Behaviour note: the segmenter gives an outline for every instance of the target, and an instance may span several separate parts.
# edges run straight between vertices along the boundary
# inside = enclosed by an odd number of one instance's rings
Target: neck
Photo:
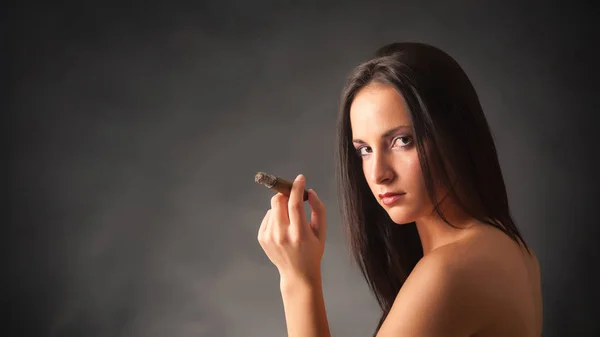
[[[448,197],[441,202],[439,207],[441,212],[449,223],[455,227],[453,227],[446,223],[437,213],[434,209],[427,215],[417,220],[416,225],[422,245],[424,255],[425,255],[438,248],[456,241],[463,237],[465,233],[464,229],[468,228],[473,225],[475,220],[463,211],[454,203]]]

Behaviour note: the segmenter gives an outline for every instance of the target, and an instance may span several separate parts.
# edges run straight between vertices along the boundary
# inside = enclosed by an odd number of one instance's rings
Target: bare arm
[[[320,275],[315,280],[306,282],[298,280],[288,280],[282,277],[280,286],[285,313],[288,337],[331,337],[327,319]]]
[[[258,233],[258,240],[269,258],[278,269],[280,274],[280,288],[283,302],[288,333],[288,337],[330,337],[322,290],[321,267],[321,259],[323,255],[326,235],[326,208],[312,189],[308,193],[308,200],[312,211],[309,223],[304,213],[303,193],[305,184],[304,177],[299,175],[293,184],[289,198],[280,192],[271,198],[271,208],[264,217]]]

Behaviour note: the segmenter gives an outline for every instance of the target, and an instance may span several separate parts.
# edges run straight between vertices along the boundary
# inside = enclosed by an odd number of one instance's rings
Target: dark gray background
[[[424,41],[443,48],[460,62],[476,86],[496,139],[513,213],[526,239],[539,256],[543,279],[545,336],[600,336],[596,309],[599,298],[596,189],[598,126],[596,26],[597,10],[574,1],[559,6],[548,2],[398,1],[384,3],[318,2],[242,1],[207,1],[194,5],[169,3],[124,7],[98,2],[46,5],[23,4],[5,13],[4,30],[8,35],[9,206],[6,294],[11,336],[284,336],[285,325],[276,272],[256,242],[256,233],[272,193],[253,182],[254,172],[262,170],[290,178],[301,172],[328,206],[329,235],[323,262],[325,299],[333,336],[370,336],[380,313],[359,271],[351,262],[339,220],[332,160],[338,100],[346,74],[382,44],[403,40]]]

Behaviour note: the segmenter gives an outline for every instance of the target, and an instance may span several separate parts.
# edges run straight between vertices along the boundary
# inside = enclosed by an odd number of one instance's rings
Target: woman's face
[[[412,132],[408,108],[402,96],[393,87],[378,83],[371,83],[358,92],[350,108],[350,118],[353,143],[357,153],[361,158],[364,175],[371,190],[380,205],[384,208],[395,223],[402,224],[412,222],[423,216],[431,214],[433,207],[427,193]],[[383,194],[392,194],[386,198]]]

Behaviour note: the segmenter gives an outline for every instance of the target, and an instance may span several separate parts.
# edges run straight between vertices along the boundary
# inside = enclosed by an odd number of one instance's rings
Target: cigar
[[[276,176],[262,172],[258,172],[255,176],[255,182],[263,185],[270,189],[274,190],[283,194],[289,197],[292,187],[292,182]],[[306,201],[308,200],[308,192],[305,188],[303,196],[303,200]]]

